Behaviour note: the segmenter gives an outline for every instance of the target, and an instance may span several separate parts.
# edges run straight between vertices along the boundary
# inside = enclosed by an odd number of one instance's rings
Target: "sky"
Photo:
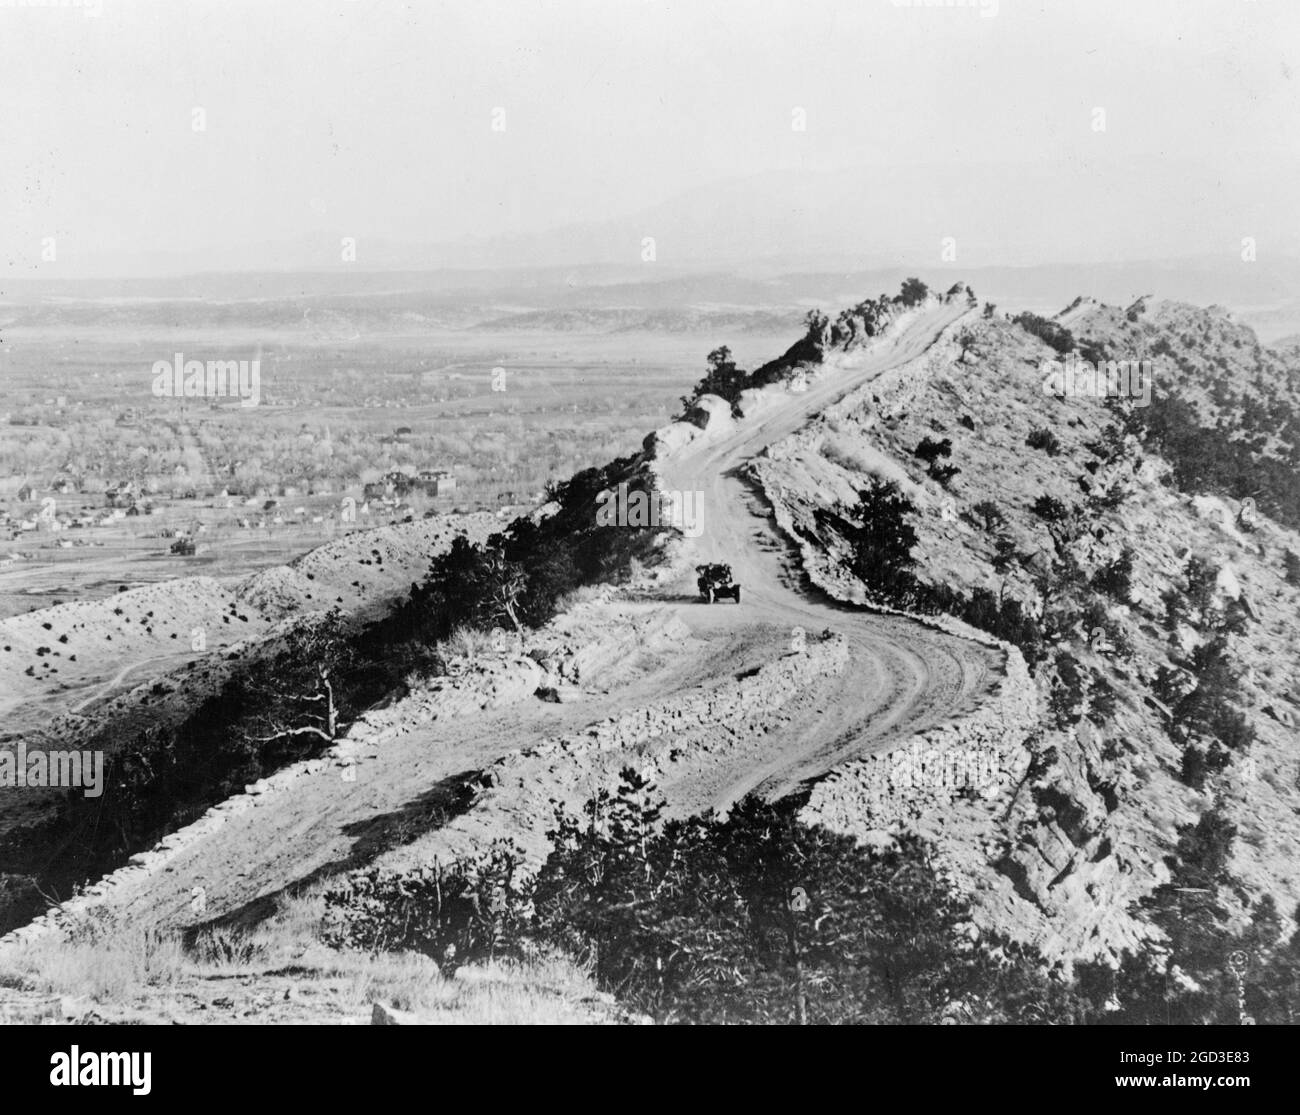
[[[1147,196],[1179,196],[1183,164],[1267,192],[1300,165],[1300,3],[1290,0],[992,0],[967,6],[933,7],[882,0],[452,0],[64,0],[0,0],[0,276],[49,278],[92,273],[132,274],[163,265],[195,270],[266,259],[266,245],[389,241],[407,244],[524,236],[638,212],[716,184],[784,172],[811,175],[922,164],[1078,165],[1080,180],[1100,153],[1113,166],[1141,166]],[[1143,212],[1098,231],[1115,253],[1142,256]],[[1275,205],[1279,236],[1293,218]]]

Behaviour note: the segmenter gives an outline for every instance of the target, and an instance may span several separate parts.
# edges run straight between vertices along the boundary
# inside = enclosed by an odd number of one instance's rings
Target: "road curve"
[[[923,355],[943,330],[968,312],[964,304],[941,304],[922,311],[891,338],[846,357],[841,368],[754,422],[723,438],[703,438],[658,463],[666,489],[702,493],[702,532],[695,542],[699,562],[726,561],[742,588],[742,604],[690,605],[681,607],[681,618],[700,634],[726,626],[772,625],[804,629],[811,635],[828,628],[848,639],[851,666],[842,676],[823,679],[814,708],[792,720],[783,738],[772,740],[762,763],[730,781],[711,804],[723,809],[753,790],[776,797],[854,757],[889,745],[911,734],[972,710],[996,683],[1004,662],[998,651],[903,618],[845,607],[811,586],[801,574],[792,542],[780,533],[759,494],[742,474],[743,463],[800,428],[814,415],[883,372]],[[693,592],[694,584],[672,586],[677,593]]]

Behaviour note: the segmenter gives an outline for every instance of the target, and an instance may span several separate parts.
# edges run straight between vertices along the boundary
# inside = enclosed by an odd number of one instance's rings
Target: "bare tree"
[[[298,627],[289,635],[285,648],[276,660],[273,679],[254,684],[255,691],[267,698],[267,712],[256,720],[266,734],[246,736],[250,742],[264,743],[300,736],[313,736],[327,742],[335,742],[346,726],[342,718],[335,682],[351,655],[344,616],[337,607],[311,624]]]
[[[484,570],[485,605],[492,620],[507,618],[522,639],[523,629],[517,614],[519,600],[528,585],[528,577],[520,564],[508,560],[500,549],[492,548],[485,553]]]

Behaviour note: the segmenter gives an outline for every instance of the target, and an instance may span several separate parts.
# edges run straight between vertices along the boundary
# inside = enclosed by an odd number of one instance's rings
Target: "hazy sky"
[[[0,260],[7,275],[52,277],[90,268],[130,273],[152,255],[182,253],[188,266],[202,270],[213,248],[314,238],[333,245],[345,236],[417,243],[528,232],[631,213],[703,184],[775,170],[825,171],[865,165],[1061,160],[1147,156],[1202,160],[1229,177],[1266,179],[1300,157],[1300,1],[1278,0],[990,0],[989,10],[898,5],[889,0],[454,0],[82,0],[81,6],[25,7],[36,0],[0,0]],[[56,239],[56,260],[40,260],[45,237]],[[1104,135],[1092,128],[1097,106],[1107,112]],[[806,131],[791,127],[796,107],[806,113]],[[494,110],[504,109],[504,130],[493,130]],[[205,113],[205,130],[194,130],[196,107]]]

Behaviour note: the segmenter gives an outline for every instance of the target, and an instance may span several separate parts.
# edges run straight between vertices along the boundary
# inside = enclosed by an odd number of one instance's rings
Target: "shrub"
[[[1083,674],[1076,659],[1067,654],[1061,653],[1055,658],[1055,670],[1058,684],[1050,689],[1049,704],[1057,729],[1065,730],[1082,720],[1082,706],[1084,697]]]
[[[1103,343],[1090,341],[1081,341],[1078,345],[1079,354],[1082,360],[1095,365],[1104,364],[1108,358],[1108,349]]]
[[[661,802],[634,772],[625,771],[617,795],[603,794],[578,817],[558,815],[553,852],[536,880],[533,931],[540,940],[589,961],[600,984],[661,1021],[787,1023],[936,1022],[956,1011],[966,1021],[1036,1021],[1068,1012],[1069,993],[1044,977],[1033,954],[993,939],[986,944],[1006,950],[1002,962],[962,938],[970,909],[948,889],[931,864],[929,851],[916,837],[906,836],[889,852],[867,852],[852,839],[798,822],[799,801],[771,804],[747,797],[724,820],[699,818],[660,825]]]
[[[444,867],[438,864],[406,874],[386,874],[374,868],[323,894],[326,907],[335,913],[321,936],[325,944],[375,954],[381,952],[416,952],[430,957],[440,964],[491,960],[499,953],[509,954],[518,942],[524,915],[523,887],[517,875],[518,851],[510,843],[497,841],[477,860]]]
[[[682,398],[683,416],[688,412],[693,402],[705,395],[716,395],[731,403],[734,409],[742,392],[751,385],[749,373],[737,367],[728,346],[721,346],[707,355],[708,370],[693,390],[691,396]]]
[[[947,458],[951,456],[952,450],[951,440],[946,438],[941,441],[935,441],[927,436],[923,438],[913,451],[913,455],[931,467],[939,458]]]
[[[977,502],[970,510],[970,518],[987,533],[993,534],[1006,526],[1006,520],[1004,514],[995,502],[988,500]]]
[[[1300,556],[1289,550],[1284,553],[1283,561],[1286,581],[1290,584],[1300,586]]]
[[[1019,647],[1031,668],[1042,655],[1043,631],[1037,620],[1027,613],[1018,600],[1000,598],[984,587],[976,589],[969,598],[947,585],[926,585],[917,580],[911,570],[916,563],[911,551],[919,539],[907,519],[916,509],[894,484],[877,480],[872,488],[862,490],[851,517],[821,509],[816,514],[819,523],[836,531],[850,545],[851,553],[845,567],[874,591],[879,598],[898,607],[930,614],[941,613],[953,615]],[[1014,542],[1000,537],[998,544],[1004,570],[1016,558]]]
[[[859,491],[859,502],[849,518],[822,510],[818,513],[821,520],[834,527],[849,544],[853,553],[850,564],[854,575],[889,598],[905,600],[914,589],[915,582],[909,570],[916,563],[911,553],[919,538],[907,518],[916,509],[895,484],[874,478],[870,486]]]
[[[1038,338],[1062,355],[1075,349],[1075,339],[1069,330],[1050,320],[1029,312],[1025,312],[1015,316],[1012,320],[1029,334]]]
[[[1117,557],[1097,571],[1092,578],[1092,585],[1099,591],[1107,594],[1120,603],[1128,604],[1131,598],[1134,551],[1129,547],[1125,546]]]
[[[914,455],[927,464],[927,472],[930,478],[944,486],[961,470],[954,466],[938,466],[939,459],[950,457],[952,452],[951,440],[946,438],[936,441],[926,436],[913,451]]]
[[[1031,508],[1033,514],[1049,524],[1065,522],[1070,518],[1070,511],[1063,502],[1049,495],[1044,494],[1037,497]]]
[[[1290,422],[1294,428],[1295,418],[1290,408],[1280,402],[1274,416],[1257,416],[1245,403],[1241,404],[1239,424],[1223,414],[1214,424],[1203,424],[1197,401],[1181,396],[1173,386],[1163,385],[1147,406],[1130,408],[1122,414],[1126,433],[1136,434],[1148,448],[1162,455],[1171,465],[1175,483],[1182,492],[1197,494],[1214,493],[1237,501],[1249,496],[1257,499],[1260,512],[1293,528],[1300,526],[1300,487],[1295,484],[1297,454],[1292,436],[1289,450],[1270,450],[1269,443],[1279,428]]]
[[[1044,450],[1050,456],[1058,456],[1061,450],[1059,439],[1052,431],[1046,428],[1034,428],[1026,438],[1026,444],[1031,448]]]
[[[999,535],[995,541],[995,553],[991,560],[991,565],[994,571],[1000,575],[1005,575],[1020,558],[1016,548],[1015,540],[1006,535]]]
[[[1180,777],[1183,782],[1194,790],[1203,791],[1209,777],[1224,770],[1231,763],[1231,753],[1215,741],[1211,741],[1208,747],[1198,743],[1188,744],[1183,750],[1180,769]]]
[[[942,466],[932,466],[928,471],[928,475],[939,484],[943,487],[947,488],[951,479],[961,472],[960,468],[950,465],[944,465]]]
[[[1184,756],[1184,774],[1203,781],[1204,774],[1222,768],[1227,762],[1227,755],[1246,752],[1254,740],[1254,731],[1245,715],[1233,706],[1240,700],[1240,679],[1230,660],[1227,642],[1223,636],[1218,636],[1193,651],[1191,666],[1196,682],[1194,687],[1180,696],[1169,688],[1165,674],[1161,678],[1161,690],[1167,699],[1173,698],[1170,735],[1187,749],[1203,751],[1203,755]],[[1222,749],[1224,757],[1216,767],[1217,749]]]
[[[490,651],[492,647],[492,639],[490,634],[477,628],[462,625],[457,627],[440,645],[445,656],[449,658],[467,658],[472,660]]]
[[[1218,572],[1217,567],[1203,556],[1191,555],[1184,569],[1185,588],[1170,588],[1161,596],[1165,607],[1165,623],[1171,631],[1183,622],[1199,627],[1216,626],[1218,618],[1214,603]]]
[[[1089,681],[1089,698],[1088,719],[1100,727],[1114,718],[1118,704],[1118,694],[1108,680],[1100,673],[1092,670]]]
[[[1044,633],[1038,621],[1026,611],[1020,601],[1010,598],[1001,599],[985,587],[974,590],[969,600],[958,598],[943,610],[1019,648],[1029,666],[1033,668],[1042,657]],[[932,585],[931,592],[937,591]]]
[[[1167,942],[1158,949],[1148,945],[1141,955],[1127,954],[1118,972],[1106,978],[1117,1008],[1105,1020],[1114,1024],[1200,1024],[1236,1021],[1237,999],[1235,982],[1227,962],[1230,952],[1254,938],[1253,953],[1261,952],[1257,942],[1269,910],[1262,902],[1243,940],[1229,931],[1229,914],[1220,892],[1238,889],[1228,870],[1236,830],[1216,806],[1206,811],[1195,824],[1182,826],[1174,853],[1166,859],[1171,878],[1139,903],[1136,911],[1163,931]],[[1170,979],[1167,974],[1175,966],[1191,980],[1187,985]]]
[[[900,293],[895,299],[898,303],[907,308],[917,305],[925,300],[929,292],[927,285],[919,279],[913,277],[905,280],[901,287]]]

